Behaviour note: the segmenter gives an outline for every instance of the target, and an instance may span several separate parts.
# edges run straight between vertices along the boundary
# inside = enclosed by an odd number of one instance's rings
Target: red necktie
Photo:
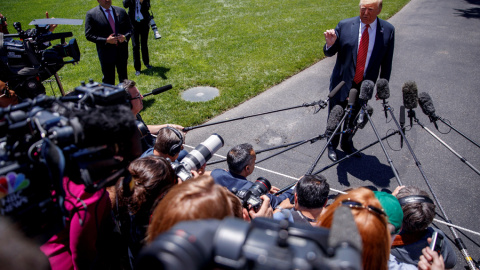
[[[365,67],[368,50],[369,42],[369,34],[368,32],[369,24],[367,24],[363,33],[361,39],[358,51],[357,58],[356,69],[354,78],[354,82],[357,84],[361,82],[363,78]]]
[[[111,10],[110,9],[106,9],[107,14],[107,18],[114,34],[115,32],[116,34],[115,29],[115,23],[113,18],[111,14]],[[363,38],[362,39],[363,41]]]

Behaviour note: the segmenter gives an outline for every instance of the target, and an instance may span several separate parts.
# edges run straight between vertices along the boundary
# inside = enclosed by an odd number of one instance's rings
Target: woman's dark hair
[[[165,158],[152,155],[137,159],[130,163],[128,169],[131,175],[131,179],[129,182],[125,181],[117,188],[117,201],[119,212],[126,212],[130,215],[144,214],[149,215],[156,205],[165,195],[167,191],[177,183],[177,177],[170,164]]]

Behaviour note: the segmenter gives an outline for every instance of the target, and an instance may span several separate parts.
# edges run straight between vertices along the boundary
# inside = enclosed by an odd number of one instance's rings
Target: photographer
[[[154,208],[163,198],[172,187],[178,183],[175,173],[167,160],[163,158],[154,155],[137,159],[131,162],[128,169],[132,177],[129,181],[118,181],[116,189],[117,194],[116,199],[116,205],[114,209],[116,213],[116,222],[122,238],[123,242],[127,245],[127,249],[122,250],[121,256],[128,259],[124,260],[124,267],[127,269],[133,268],[133,262],[143,245],[147,227]]]
[[[7,28],[7,24],[8,25],[6,21],[6,17],[2,14],[0,12],[0,33],[9,34],[9,32]]]
[[[184,182],[180,185],[174,186],[161,201],[156,207],[151,217],[151,221],[147,231],[147,236],[146,240],[149,244],[159,235],[172,227],[179,222],[188,220],[209,219],[222,219],[228,216],[233,216],[233,208],[226,189],[216,184],[210,176],[200,176],[200,177]]]
[[[148,150],[152,151],[155,144],[156,138],[151,134],[157,134],[160,129],[170,126],[179,130],[183,130],[183,126],[171,124],[155,125],[146,125],[141,117],[140,112],[143,108],[143,97],[142,95],[136,86],[136,82],[135,81],[127,79],[123,81],[122,85],[130,99],[131,110],[133,114],[134,114],[138,121],[142,122],[148,129],[144,135],[142,139],[142,153]]]
[[[140,75],[141,68],[140,55],[140,49],[141,47],[142,58],[144,65],[149,69],[153,68],[149,63],[148,40],[149,26],[150,16],[149,12],[150,8],[150,0],[123,0],[123,6],[128,9],[128,14],[133,26],[132,40],[133,54],[135,73],[136,76]]]
[[[231,192],[233,188],[239,190],[245,190],[250,188],[253,184],[252,182],[248,181],[246,177],[253,173],[255,166],[256,155],[252,145],[245,143],[247,144],[241,144],[234,147],[228,152],[227,161],[229,172],[222,169],[216,169],[210,172],[210,174],[217,184],[227,187]],[[288,198],[293,202],[293,195],[292,190],[289,190],[279,196],[275,196],[271,194],[267,194],[271,201],[272,208],[274,208],[284,200]],[[269,192],[274,192],[278,191],[278,188],[274,187]]]
[[[277,220],[287,219],[293,223],[298,223],[310,225],[315,225],[317,219],[320,215],[328,200],[329,189],[329,185],[326,178],[322,175],[306,175],[297,182],[294,196],[295,200],[294,207],[288,210],[284,209],[274,214],[273,218]],[[277,206],[276,210],[282,207]]]
[[[429,244],[427,240],[432,236],[433,232],[437,232],[445,237],[444,233],[440,230],[430,226],[435,216],[435,205],[426,192],[414,186],[398,186],[393,193],[399,201],[404,214],[404,218],[402,224],[402,229],[399,234],[395,237],[391,252],[397,259],[397,261],[415,264],[419,263],[419,258],[422,254],[422,250]],[[444,241],[440,254],[441,254],[447,269],[454,268],[456,264],[456,257],[455,252],[449,241]]]

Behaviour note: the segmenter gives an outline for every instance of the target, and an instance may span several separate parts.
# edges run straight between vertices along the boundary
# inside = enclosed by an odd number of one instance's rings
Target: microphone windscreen
[[[428,116],[435,116],[435,109],[431,98],[428,93],[424,92],[423,92],[419,94],[418,98],[418,102],[423,112]]]
[[[345,81],[342,81],[329,93],[328,98],[330,99],[332,98],[338,93],[345,83]]]
[[[109,106],[93,108],[89,110],[74,111],[73,113],[79,120],[82,125],[84,132],[84,141],[82,144],[86,146],[95,146],[114,143],[123,143],[131,140],[132,136],[137,132],[137,126],[135,122],[135,118],[131,111],[127,106],[121,105]]]
[[[325,132],[328,136],[332,135],[343,116],[344,112],[343,108],[339,105],[335,105],[330,112],[328,117],[327,122],[326,132]]]
[[[328,245],[332,248],[336,248],[344,244],[349,244],[347,245],[354,248],[358,251],[362,251],[362,239],[359,232],[355,221],[350,209],[345,206],[341,206],[336,209],[334,215],[332,224],[330,230],[328,241]]]
[[[349,106],[353,106],[355,103],[357,98],[358,92],[358,90],[354,88],[352,88],[349,93],[348,104]]]
[[[364,80],[361,85],[359,98],[362,100],[369,100],[372,98],[375,85],[373,81],[369,80]]]
[[[413,81],[408,81],[406,82],[405,82],[402,88],[404,105],[406,109],[413,109],[417,107],[418,99],[418,91],[416,83]]]
[[[377,97],[380,99],[388,99],[390,96],[389,84],[387,80],[385,79],[379,79],[376,84],[377,90]]]

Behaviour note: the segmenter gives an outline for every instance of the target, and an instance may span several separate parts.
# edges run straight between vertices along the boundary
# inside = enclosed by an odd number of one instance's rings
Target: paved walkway
[[[404,82],[412,80],[417,83],[419,92],[427,92],[431,96],[438,115],[451,121],[452,125],[475,141],[480,143],[480,135],[477,117],[480,113],[480,63],[480,0],[413,0],[389,20],[396,28],[396,42],[392,76],[390,82],[391,96],[389,102],[398,120],[398,109],[403,103],[401,88]],[[479,232],[480,177],[451,152],[416,123],[406,134],[408,139],[425,172],[428,180],[446,213],[453,223]],[[314,107],[309,107],[272,114],[194,130],[187,135],[187,144],[195,146],[213,133],[219,133],[225,140],[225,146],[217,152],[224,156],[233,145],[246,142],[250,143],[258,150],[311,138],[324,133],[327,116],[326,109],[313,115]],[[254,98],[215,118],[212,122],[290,107],[327,98],[329,79],[335,61],[333,57],[325,59]],[[398,184],[379,144],[365,150],[362,158],[348,160],[321,173],[327,177],[332,188],[337,190],[365,186],[393,190]],[[313,144],[309,143],[259,164],[250,180],[262,175],[279,187],[283,187],[304,174],[311,166],[325,144],[324,140]],[[399,137],[395,136],[386,141],[385,145],[403,184],[420,186],[424,191],[428,188],[407,147],[399,151]],[[420,121],[475,167],[480,168],[480,150],[455,132],[444,134],[438,132],[418,107],[415,112]],[[390,116],[386,121],[380,101],[368,102],[374,109],[373,121],[381,136],[396,128]],[[480,260],[480,236],[467,233],[462,238],[474,260]],[[377,140],[372,128],[368,126],[355,135],[355,146],[360,148]],[[315,171],[331,164],[325,153],[316,167]],[[457,269],[463,269],[466,264],[459,252]],[[226,168],[226,163],[221,163],[206,169]],[[449,230],[443,225],[438,226],[452,239]],[[440,131],[447,131],[446,126],[440,122]],[[258,161],[271,153],[257,155]]]

